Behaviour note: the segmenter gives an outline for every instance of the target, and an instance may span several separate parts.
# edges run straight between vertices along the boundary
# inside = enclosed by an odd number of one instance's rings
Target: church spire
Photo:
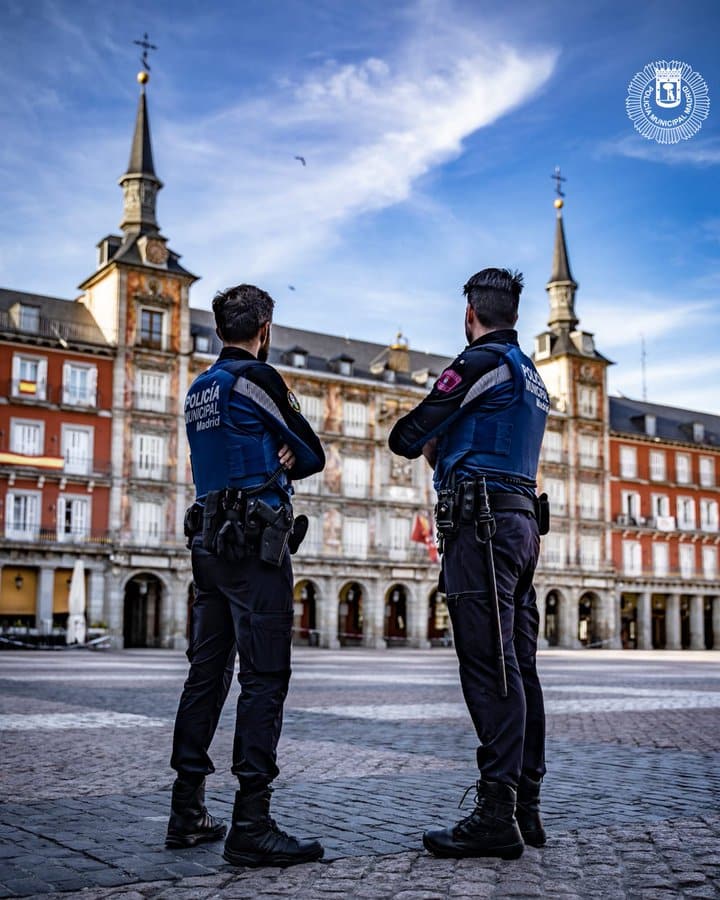
[[[566,181],[560,174],[560,170],[557,166],[553,177],[556,181],[556,197],[554,204],[557,214],[551,276],[546,287],[550,298],[550,317],[547,325],[556,333],[572,331],[577,327],[578,323],[574,308],[575,293],[578,287],[572,276],[569,262],[562,213],[564,193],[561,189],[561,182]]]
[[[120,226],[127,236],[134,234],[151,234],[160,232],[156,217],[156,199],[158,190],[162,188],[162,184],[155,172],[153,158],[145,87],[149,80],[149,72],[143,69],[137,76],[141,89],[136,118],[135,128],[127,172],[120,178],[119,183],[123,190],[123,216]]]

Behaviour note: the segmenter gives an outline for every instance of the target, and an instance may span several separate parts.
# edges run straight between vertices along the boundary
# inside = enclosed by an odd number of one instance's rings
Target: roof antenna
[[[647,402],[647,384],[646,361],[646,351],[644,335],[643,333],[640,334],[641,342],[641,367],[642,389],[642,398],[643,402]]]

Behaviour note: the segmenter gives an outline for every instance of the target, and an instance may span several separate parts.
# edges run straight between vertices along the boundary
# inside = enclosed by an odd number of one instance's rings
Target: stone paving
[[[154,898],[352,897],[403,900],[464,897],[633,898],[720,897],[720,656],[710,653],[542,652],[539,658],[548,711],[548,771],[543,792],[549,842],[544,849],[527,848],[520,861],[437,861],[421,850],[422,829],[459,818],[458,800],[477,776],[473,769],[475,738],[463,705],[452,651],[296,650],[274,801],[275,816],[286,830],[323,840],[327,854],[321,863],[284,870],[236,870],[221,859],[222,843],[183,851],[166,850],[163,845],[172,775],[167,765],[174,711],[187,666],[183,654],[167,651],[4,653],[0,655],[0,897],[35,896]],[[214,813],[229,819],[234,785],[228,770],[233,724],[235,685],[211,750],[218,770],[208,783],[208,804]]]

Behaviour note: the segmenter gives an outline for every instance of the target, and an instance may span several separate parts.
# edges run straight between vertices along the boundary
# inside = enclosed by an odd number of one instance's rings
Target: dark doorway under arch
[[[162,604],[162,584],[156,576],[150,573],[142,573],[132,577],[126,584],[124,600],[123,634],[125,648],[140,647],[160,647],[161,602]]]

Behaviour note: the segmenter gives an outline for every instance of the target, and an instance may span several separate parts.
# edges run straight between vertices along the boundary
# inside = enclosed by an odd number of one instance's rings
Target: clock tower
[[[188,385],[188,354],[190,347],[189,289],[197,277],[183,267],[160,230],[156,212],[157,196],[163,185],[155,170],[147,100],[148,70],[138,73],[140,91],[128,167],[119,180],[123,196],[121,234],[105,236],[98,244],[97,270],[80,285],[82,302],[89,308],[108,341],[115,346],[112,409],[112,478],[109,537],[115,548],[107,584],[105,617],[119,645],[132,646],[184,645],[189,568],[182,537],[182,520],[187,501],[189,477],[182,405]]]
[[[552,400],[541,460],[540,476],[541,488],[550,495],[551,531],[544,539],[538,581],[538,600],[545,622],[544,632],[549,644],[570,647],[585,645],[617,646],[620,610],[612,576],[612,560],[606,523],[609,519],[609,455],[607,381],[608,359],[596,350],[593,334],[582,330],[574,304],[578,285],[571,272],[563,218],[564,195],[560,190],[561,175],[556,171],[557,187],[555,232],[551,274],[546,287],[549,298],[548,330],[535,337],[534,361]]]

